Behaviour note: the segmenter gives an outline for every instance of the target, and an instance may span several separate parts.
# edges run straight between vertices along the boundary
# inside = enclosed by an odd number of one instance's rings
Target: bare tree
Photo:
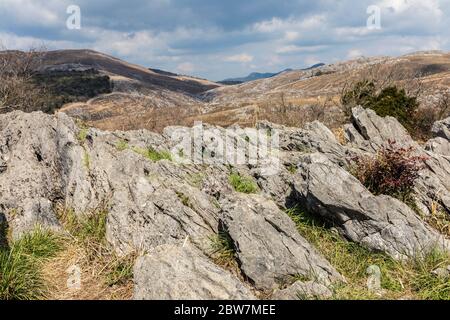
[[[45,94],[44,89],[39,87],[33,80],[33,77],[42,64],[42,60],[45,53],[45,49],[31,49],[25,52],[9,50],[0,50],[0,113],[3,113],[15,110],[32,111],[37,110],[42,102]]]

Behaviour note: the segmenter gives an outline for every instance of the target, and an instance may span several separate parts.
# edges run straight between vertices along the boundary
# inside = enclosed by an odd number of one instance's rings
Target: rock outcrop
[[[217,266],[191,244],[188,243],[184,246],[165,245],[157,247],[138,259],[134,267],[135,281],[134,298],[138,300],[153,300],[157,299],[162,300],[210,300],[214,299],[223,300],[246,300],[255,299],[250,289],[245,286],[233,275]]]
[[[343,279],[334,268],[303,238],[298,233],[294,224],[289,217],[276,206],[274,202],[257,195],[245,196],[239,195],[223,201],[222,206],[223,213],[221,224],[233,241],[236,248],[237,257],[242,271],[258,289],[266,290],[275,289],[287,282],[294,276],[303,276],[327,284]]]
[[[334,284],[345,280],[319,252],[299,234],[294,223],[282,209],[298,205],[332,224],[343,237],[374,250],[386,252],[398,260],[414,256],[437,246],[447,251],[450,247],[448,241],[405,204],[388,196],[374,196],[346,170],[350,158],[362,154],[373,155],[391,139],[403,146],[411,146],[427,159],[418,179],[414,195],[424,216],[436,205],[450,212],[450,160],[445,121],[435,125],[437,136],[422,147],[412,140],[406,131],[395,119],[378,117],[373,111],[355,107],[352,123],[346,126],[347,145],[339,143],[330,130],[319,122],[313,122],[300,129],[262,123],[258,125],[273,142],[279,142],[266,161],[231,164],[222,160],[232,155],[248,157],[250,149],[256,146],[247,130],[236,130],[230,133],[221,128],[204,125],[201,129],[214,129],[212,134],[198,144],[200,157],[207,162],[186,162],[186,152],[198,142],[188,138],[189,146],[181,148],[179,140],[193,133],[191,128],[168,127],[162,135],[143,130],[124,132],[109,132],[81,127],[65,114],[50,115],[16,112],[0,115],[0,219],[15,239],[38,224],[57,230],[62,228],[58,219],[58,207],[66,206],[79,215],[101,209],[107,211],[107,240],[120,256],[135,251],[141,252],[134,269],[136,299],[252,299],[260,293],[278,292],[273,297],[292,299],[301,288],[308,295],[328,295]],[[232,241],[241,278],[215,264],[211,258],[211,238],[225,231]],[[235,191],[229,180],[232,172],[247,177],[257,184],[257,194],[246,194]],[[228,146],[220,152],[210,150],[210,146],[219,147],[221,142],[216,135],[230,135],[237,150]],[[306,281],[291,282],[300,277]],[[263,155],[259,150],[256,159]],[[5,235],[0,233],[1,242]]]
[[[326,220],[332,223],[345,237],[374,250],[387,252],[397,259],[401,259],[413,256],[423,252],[428,252],[436,247],[450,249],[450,244],[437,232],[427,225],[405,204],[398,200],[388,196],[374,196],[352,175],[340,167],[330,162],[324,155],[316,153],[305,157],[301,163],[295,187],[299,201],[310,211],[316,213]]]
[[[450,117],[438,122],[437,122],[433,125],[432,130],[432,131],[436,136],[444,138],[447,140],[450,140]]]

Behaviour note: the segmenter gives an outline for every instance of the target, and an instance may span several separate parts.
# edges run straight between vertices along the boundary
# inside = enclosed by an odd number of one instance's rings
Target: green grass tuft
[[[59,217],[66,230],[74,237],[81,241],[86,243],[91,242],[98,244],[104,244],[106,237],[106,228],[107,216],[108,212],[105,210],[100,210],[87,214],[81,216],[77,216],[72,209],[67,209],[59,214]]]
[[[325,223],[321,221],[314,216],[298,208],[293,208],[286,211],[296,225],[299,232],[306,240],[315,246],[320,253],[346,278],[348,283],[339,285],[334,288],[334,298],[347,300],[376,299],[397,299],[401,298],[414,299],[450,299],[450,281],[439,278],[431,272],[440,266],[446,266],[450,264],[450,257],[445,253],[433,252],[423,257],[404,262],[396,261],[386,254],[372,251],[357,244],[346,240],[336,233],[330,230]],[[367,278],[366,269],[372,265],[377,265],[381,271],[381,287],[384,291],[382,297],[368,291],[366,284]]]
[[[229,181],[233,188],[238,192],[249,194],[254,193],[258,193],[259,189],[255,182],[254,182],[252,178],[248,177],[241,176],[240,174],[236,173],[232,173],[229,177]]]
[[[132,150],[137,153],[141,155],[154,162],[160,161],[163,160],[167,160],[172,161],[172,156],[170,152],[166,151],[157,151],[151,147],[150,147],[146,149],[135,147],[133,147]]]
[[[116,149],[119,151],[123,151],[129,148],[129,146],[127,142],[128,141],[123,140],[119,140],[116,144]]]
[[[35,300],[45,298],[47,291],[46,284],[41,273],[40,266],[41,262],[56,255],[62,248],[61,238],[51,232],[38,226],[35,230],[23,236],[18,240],[12,243],[9,249],[5,248],[0,248],[0,300]]]
[[[133,279],[133,268],[135,260],[135,255],[130,255],[122,258],[119,258],[112,262],[107,271],[105,277],[105,283],[109,286],[121,285],[125,284]]]
[[[86,141],[88,134],[88,128],[86,128],[84,127],[80,129],[77,136],[78,141],[82,144]]]
[[[89,170],[90,169],[90,165],[91,163],[89,153],[85,150],[84,149],[83,162],[84,166]]]
[[[227,267],[235,265],[236,250],[233,241],[227,232],[221,230],[218,234],[210,238],[211,244],[212,254],[211,252],[213,258],[216,263],[222,266]]]

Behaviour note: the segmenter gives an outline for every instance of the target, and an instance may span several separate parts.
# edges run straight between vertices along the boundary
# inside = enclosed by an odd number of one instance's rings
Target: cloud
[[[181,73],[186,74],[192,73],[195,69],[195,67],[192,63],[188,62],[184,62],[184,63],[179,64],[176,69],[178,71]]]
[[[224,60],[228,62],[233,62],[248,63],[253,61],[254,57],[251,55],[244,53],[240,54],[239,54],[226,57]]]
[[[348,59],[353,59],[358,58],[363,56],[362,50],[361,52],[359,49],[352,49],[348,51],[347,56]]]
[[[450,27],[450,1],[446,0],[342,0],[338,1],[328,0],[313,1],[303,0],[230,0],[226,1],[196,0],[117,0],[94,1],[90,0],[0,0],[0,42],[12,49],[22,49],[44,42],[50,49],[73,48],[89,48],[101,51],[135,63],[185,73],[190,73],[215,80],[242,75],[255,70],[275,72],[287,68],[299,68],[308,66],[312,61],[329,62],[355,57],[363,53],[367,55],[397,55],[423,49],[450,49],[448,31]],[[82,30],[68,30],[65,25],[68,15],[65,10],[74,2],[81,7]],[[381,30],[371,30],[366,27],[368,5],[378,5],[381,11]]]

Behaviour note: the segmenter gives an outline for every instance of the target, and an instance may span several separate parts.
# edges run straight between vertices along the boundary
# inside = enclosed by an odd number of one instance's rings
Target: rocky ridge
[[[310,123],[303,128],[290,128],[261,121],[257,127],[271,135],[277,132],[279,140],[278,156],[280,163],[277,174],[264,175],[264,163],[232,166],[215,161],[210,164],[187,164],[175,160],[184,156],[174,151],[179,143],[174,132],[190,133],[194,129],[169,127],[160,135],[145,130],[109,132],[79,127],[75,121],[62,112],[52,116],[38,112],[29,114],[18,111],[0,115],[0,221],[6,221],[13,238],[17,238],[38,224],[57,230],[62,230],[55,208],[59,204],[72,209],[78,215],[104,207],[108,209],[107,226],[107,240],[120,255],[136,251],[141,253],[134,267],[135,299],[252,299],[260,297],[293,298],[300,287],[306,295],[328,296],[333,285],[347,280],[296,230],[295,224],[283,210],[295,206],[300,206],[331,224],[342,237],[376,251],[383,251],[399,261],[437,248],[450,251],[450,242],[422,219],[437,205],[450,213],[450,141],[447,133],[449,118],[435,125],[436,137],[421,146],[412,140],[404,128],[393,118],[380,118],[373,111],[355,107],[351,123],[345,127],[347,144],[340,144],[331,131],[319,122]],[[401,201],[385,195],[375,196],[345,169],[350,158],[357,155],[374,153],[389,140],[416,148],[418,154],[427,155],[426,166],[420,173],[415,192],[415,200],[421,216]],[[233,245],[239,269],[237,274],[215,264],[211,257],[210,238],[225,231]],[[250,177],[258,186],[256,194],[238,193],[230,184],[230,174]],[[172,157],[151,161],[140,152],[149,148],[157,152],[172,152]],[[246,154],[249,140],[245,133],[233,135],[239,153]],[[203,125],[203,129],[213,129],[218,133],[229,134],[222,128]],[[209,144],[203,141],[202,150],[208,150]]]

